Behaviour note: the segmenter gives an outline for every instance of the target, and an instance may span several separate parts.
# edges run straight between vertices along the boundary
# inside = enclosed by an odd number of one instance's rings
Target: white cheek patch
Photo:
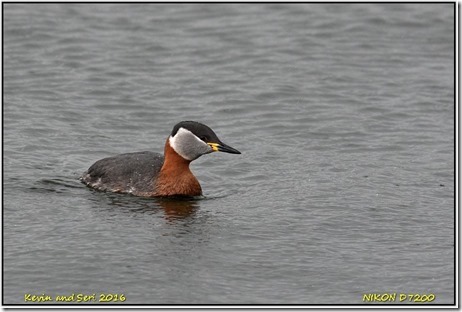
[[[193,160],[200,156],[195,153],[199,146],[201,148],[205,147],[209,148],[209,146],[190,131],[184,128],[180,128],[174,136],[170,136],[169,141],[170,146],[181,156],[185,159],[189,160]]]
[[[176,153],[177,153],[184,158],[188,160],[191,160],[182,153],[179,147],[181,145],[178,143],[178,139],[176,135],[175,137],[170,136],[169,141],[170,146],[174,149]]]

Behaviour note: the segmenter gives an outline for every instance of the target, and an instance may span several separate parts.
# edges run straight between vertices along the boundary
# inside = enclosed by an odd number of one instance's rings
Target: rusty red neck
[[[169,144],[169,139],[167,139],[164,151],[164,162],[156,181],[155,190],[155,196],[198,196],[202,194],[201,186],[196,178],[192,173],[189,168],[190,161],[185,159],[176,152]]]

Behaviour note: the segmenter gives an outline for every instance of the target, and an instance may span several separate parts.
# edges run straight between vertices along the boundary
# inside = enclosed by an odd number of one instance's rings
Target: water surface
[[[406,293],[435,294],[434,304],[454,304],[454,4],[129,4],[4,4],[3,191],[4,304],[22,304],[26,293],[56,295],[113,293],[126,295],[126,304],[362,304],[364,293]],[[196,120],[211,126],[223,141],[241,151],[242,155],[218,153],[201,157],[191,165],[204,190],[204,199],[180,201],[148,199],[93,191],[78,182],[78,177],[96,160],[119,153],[147,150],[160,152],[173,126],[181,120]]]

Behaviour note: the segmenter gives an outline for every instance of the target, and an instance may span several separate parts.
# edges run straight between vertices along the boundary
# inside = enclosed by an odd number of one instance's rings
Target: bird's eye
[[[207,137],[205,136],[201,136],[200,139],[205,142],[207,142]]]

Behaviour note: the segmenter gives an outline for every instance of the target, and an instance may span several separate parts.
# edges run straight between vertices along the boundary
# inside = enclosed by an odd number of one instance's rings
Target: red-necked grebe
[[[80,179],[84,184],[97,190],[132,194],[138,196],[149,197],[172,196],[197,196],[202,195],[202,189],[197,179],[189,169],[190,162],[205,154],[217,151],[235,154],[240,154],[239,151],[223,143],[217,136],[212,129],[205,125],[194,121],[183,121],[175,125],[165,144],[164,155],[148,151],[122,154],[102,159],[96,162],[84,173]]]

